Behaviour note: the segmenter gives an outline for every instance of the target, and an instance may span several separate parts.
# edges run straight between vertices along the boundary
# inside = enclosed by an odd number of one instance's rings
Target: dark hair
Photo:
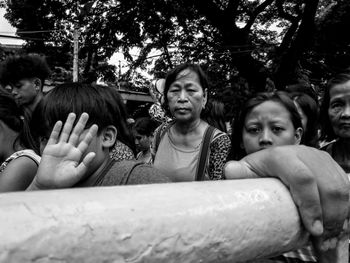
[[[136,120],[133,126],[133,130],[134,130],[141,135],[151,136],[156,128],[157,128],[159,124],[148,117],[143,117],[136,119]]]
[[[108,111],[113,115],[113,124],[117,129],[117,140],[118,140],[126,145],[133,151],[134,155],[136,155],[136,148],[133,136],[130,129],[130,125],[127,120],[128,114],[122,97],[118,91],[114,87],[95,85],[100,91],[100,95],[104,98],[107,103],[108,107]]]
[[[234,127],[232,135],[232,147],[230,157],[235,160],[239,160],[245,156],[246,154],[245,150],[241,147],[243,140],[242,136],[246,117],[255,107],[267,101],[273,101],[279,103],[285,107],[290,114],[291,120],[293,125],[295,129],[302,127],[301,119],[299,114],[294,103],[287,93],[282,91],[278,91],[276,92],[271,92],[259,93],[249,99],[244,105],[242,109],[239,113],[237,118],[235,118]]]
[[[9,128],[18,133],[18,135],[13,144],[13,149],[17,151],[16,146],[17,143],[23,147],[27,149],[32,149],[37,152],[37,149],[32,137],[30,131],[27,118],[22,107],[18,106],[12,95],[5,91],[0,88],[0,118]]]
[[[209,82],[207,76],[199,65],[190,63],[185,63],[178,66],[169,72],[166,77],[164,86],[164,90],[163,94],[164,100],[163,107],[168,115],[171,116],[171,114],[168,105],[168,101],[167,94],[171,85],[177,78],[179,74],[183,71],[187,69],[197,74],[198,78],[199,78],[199,82],[204,92],[205,91],[209,91]],[[206,114],[203,112],[202,110],[203,114]]]
[[[286,86],[285,91],[292,94],[295,93],[301,93],[306,94],[312,98],[317,104],[317,107],[319,102],[318,99],[318,94],[313,85],[305,82],[300,82],[302,83],[297,83],[288,85]]]
[[[85,112],[89,114],[89,119],[86,127],[97,124],[100,132],[104,128],[110,125],[114,125],[117,129],[117,139],[127,145],[133,150],[135,150],[133,138],[126,122],[126,112],[121,97],[117,91],[110,87],[97,85],[78,83],[64,83],[51,90],[44,98],[41,107],[41,120],[44,125],[42,135],[47,137],[54,125],[58,120],[65,121],[69,113],[73,112],[78,116]]]
[[[311,97],[307,94],[306,93],[294,92],[296,93],[291,93],[291,98],[292,98],[294,102],[296,102],[301,109],[303,111],[307,118],[306,130],[303,131],[303,135],[301,143],[306,145],[309,146],[316,147],[318,142],[318,133],[319,123],[318,125],[319,108],[317,102]]]
[[[221,102],[216,100],[209,100],[206,105],[205,110],[206,108],[206,113],[203,117],[203,118],[207,123],[216,128],[224,132],[227,132],[225,121],[225,114],[224,103]]]
[[[0,79],[1,83],[5,86],[11,84],[13,84],[23,79],[35,78],[39,78],[41,81],[41,90],[45,80],[50,74],[50,70],[46,61],[45,57],[41,56],[37,54],[27,54],[25,55],[16,55],[8,57],[1,65],[0,72]]]
[[[324,91],[323,99],[321,105],[320,112],[321,134],[320,138],[321,140],[332,141],[332,140],[337,138],[337,136],[334,132],[332,125],[329,119],[328,111],[330,104],[330,92],[333,87],[340,84],[350,81],[350,71],[345,71],[347,72],[343,72],[336,75],[328,81]]]

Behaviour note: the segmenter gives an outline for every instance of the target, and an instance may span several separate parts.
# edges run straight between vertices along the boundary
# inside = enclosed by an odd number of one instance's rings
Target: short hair
[[[319,114],[319,108],[317,103],[312,97],[305,93],[301,92],[295,92],[290,94],[292,99],[297,103],[306,116],[307,118],[306,130],[303,131],[303,137],[301,143],[306,145],[309,146],[316,147],[318,142]]]
[[[110,125],[114,125],[117,129],[117,139],[129,146],[133,150],[134,141],[126,122],[126,112],[121,97],[117,91],[111,87],[98,85],[78,83],[64,83],[51,90],[44,98],[41,107],[41,118],[43,126],[42,128],[43,132],[40,136],[48,136],[55,123],[60,120],[64,122],[70,112],[74,112],[78,116],[85,112],[89,114],[89,119],[86,126],[87,128],[94,124],[98,125],[100,131],[104,128]]]
[[[245,150],[241,147],[243,140],[242,136],[246,117],[255,107],[267,101],[273,101],[279,103],[285,107],[290,114],[291,121],[295,129],[302,127],[301,117],[294,103],[287,93],[282,91],[278,91],[276,92],[267,92],[259,93],[249,99],[244,105],[242,109],[239,113],[234,123],[235,126],[233,130],[232,137],[232,147],[230,157],[235,160],[239,160],[245,156],[246,154]]]
[[[5,86],[11,84],[13,84],[23,79],[38,78],[40,79],[42,84],[41,88],[43,87],[45,80],[49,75],[50,71],[49,67],[44,56],[32,53],[33,54],[20,55],[16,55],[10,56],[1,64],[0,71],[0,79],[1,83]]]
[[[133,125],[133,130],[140,134],[141,135],[151,136],[156,128],[157,128],[159,124],[155,121],[154,121],[149,117],[142,117],[137,119]]]
[[[322,140],[331,141],[337,138],[337,136],[334,132],[333,127],[331,123],[329,118],[328,111],[330,104],[330,92],[333,87],[340,84],[350,81],[350,71],[348,70],[337,74],[328,81],[324,91],[324,93],[320,109],[320,114],[321,134],[320,139]]]
[[[38,148],[34,141],[30,132],[30,129],[28,124],[28,120],[23,108],[17,104],[15,100],[11,94],[4,90],[0,88],[0,119],[12,130],[18,133],[18,135],[14,142],[13,147],[15,148],[17,142],[24,147],[28,149],[32,149],[38,153]]]
[[[167,94],[171,85],[176,79],[181,72],[187,69],[197,74],[198,78],[199,78],[199,82],[204,92],[205,91],[209,91],[209,82],[207,76],[202,69],[199,64],[185,63],[176,67],[167,74],[165,81],[163,95],[164,100],[163,107],[168,115],[170,116],[171,114],[169,109],[168,104]]]

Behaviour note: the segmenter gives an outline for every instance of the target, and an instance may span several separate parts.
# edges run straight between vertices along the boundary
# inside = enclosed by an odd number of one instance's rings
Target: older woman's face
[[[350,81],[344,82],[346,83],[336,85],[330,89],[330,101],[328,111],[329,119],[332,126],[334,132],[338,137],[343,138],[350,139]]]
[[[175,81],[171,84],[167,93],[168,104],[171,114],[179,121],[192,121],[196,120],[200,118],[200,114],[205,105],[207,101],[207,95],[200,84],[199,78],[197,74],[189,69],[185,69],[179,73]]]

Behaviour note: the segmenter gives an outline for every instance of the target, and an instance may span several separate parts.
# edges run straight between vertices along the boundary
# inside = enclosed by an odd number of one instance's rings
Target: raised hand
[[[81,180],[86,173],[87,168],[95,156],[95,153],[91,152],[84,155],[89,145],[97,133],[98,128],[97,125],[92,125],[88,130],[84,129],[89,117],[87,113],[83,113],[73,129],[73,125],[76,118],[75,113],[71,113],[70,112],[62,130],[62,122],[58,120],[53,129],[47,144],[43,152],[41,161],[36,175],[32,183],[27,190],[62,188],[66,188],[71,187]]]

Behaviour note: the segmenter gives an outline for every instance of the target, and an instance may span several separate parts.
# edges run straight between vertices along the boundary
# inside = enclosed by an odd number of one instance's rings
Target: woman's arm
[[[209,167],[209,179],[212,180],[216,180],[225,179],[224,171],[224,167],[226,163],[228,155],[230,151],[231,147],[231,142],[229,136],[226,134],[220,134],[218,137],[214,138],[214,139],[210,145]]]
[[[37,163],[29,157],[25,156],[20,156],[9,163],[4,170],[0,175],[0,192],[19,191],[25,190],[29,186],[33,179],[37,171],[38,167]]]
[[[309,232],[316,237],[320,237],[321,242],[336,236],[343,231],[343,226],[345,221],[349,216],[349,199],[350,185],[348,177],[338,164],[334,161],[330,155],[325,152],[309,147],[292,145],[294,146],[283,146],[275,147],[254,153],[247,156],[240,161],[229,161],[225,167],[225,174],[227,179],[238,179],[260,177],[278,177],[289,189],[292,197],[299,211],[304,225]],[[318,241],[318,247],[322,246]]]

